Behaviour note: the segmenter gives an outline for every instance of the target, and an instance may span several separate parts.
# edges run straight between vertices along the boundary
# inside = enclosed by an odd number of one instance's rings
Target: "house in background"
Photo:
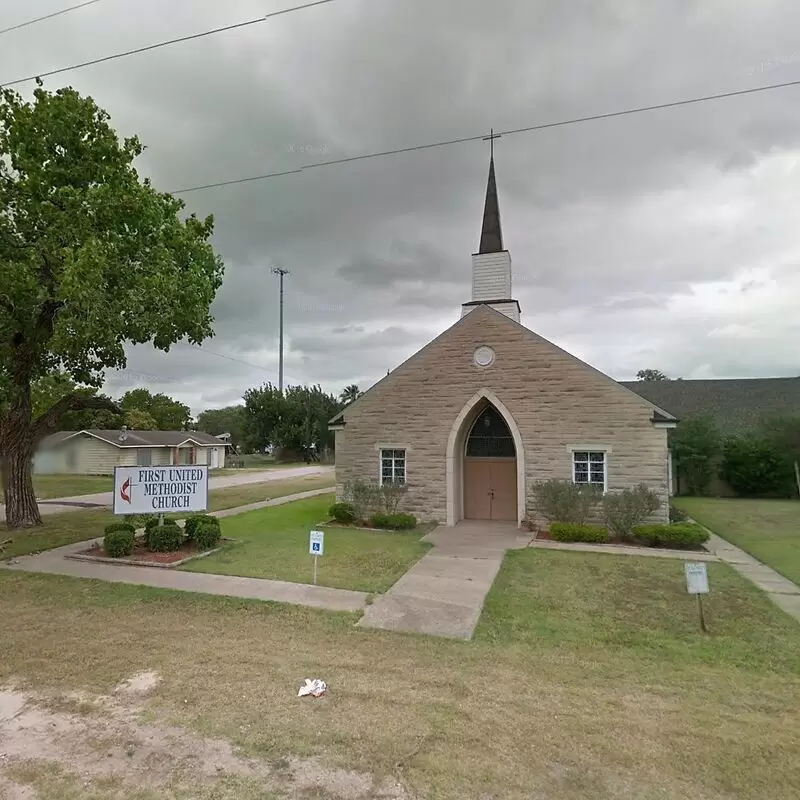
[[[70,474],[99,475],[112,474],[116,466],[161,466],[194,464],[207,465],[212,469],[224,468],[226,449],[229,445],[212,435],[193,431],[138,431],[123,429],[119,430],[101,430],[65,431],[54,434],[43,440],[34,460],[34,472],[40,474]]]
[[[704,416],[713,420],[723,437],[754,433],[766,419],[783,416],[800,416],[800,377],[784,378],[635,381],[621,384],[681,420]],[[710,488],[712,494],[723,495],[732,494],[730,489],[720,478],[715,478]],[[671,494],[681,492],[680,481],[675,469],[671,468]]]

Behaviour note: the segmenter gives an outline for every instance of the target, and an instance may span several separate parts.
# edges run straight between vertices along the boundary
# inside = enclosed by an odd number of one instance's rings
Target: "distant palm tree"
[[[353,384],[346,387],[340,394],[340,401],[345,404],[349,404],[358,398],[362,394],[358,386],[358,385]]]

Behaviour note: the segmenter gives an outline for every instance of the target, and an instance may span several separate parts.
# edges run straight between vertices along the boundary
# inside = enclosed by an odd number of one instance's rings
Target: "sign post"
[[[315,586],[317,583],[317,564],[319,556],[324,554],[324,531],[311,531],[309,538],[309,552],[313,557],[313,582]]]
[[[685,574],[688,594],[695,594],[697,598],[700,626],[702,631],[707,632],[702,603],[702,594],[709,594],[709,585],[708,581],[707,568],[705,563],[685,563]]]

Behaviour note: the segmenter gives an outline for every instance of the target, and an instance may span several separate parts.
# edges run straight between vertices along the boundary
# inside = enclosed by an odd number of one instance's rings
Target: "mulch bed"
[[[127,556],[117,558],[113,558],[106,553],[102,545],[98,544],[87,549],[77,552],[75,556],[92,559],[110,559],[113,563],[168,567],[178,565],[188,560],[208,555],[216,551],[223,545],[232,540],[222,539],[217,547],[210,550],[199,550],[192,542],[185,542],[180,549],[170,552],[150,552],[142,542],[137,541],[133,553]]]
[[[636,541],[631,541],[620,539],[617,537],[610,537],[606,542],[570,542],[577,544],[596,544],[601,545],[633,547],[640,548],[644,550],[653,550],[676,549],[699,552],[707,552],[707,549],[701,545],[695,547],[669,548],[662,548],[649,546]],[[549,531],[540,530],[535,534],[534,539],[562,543],[552,537]]]

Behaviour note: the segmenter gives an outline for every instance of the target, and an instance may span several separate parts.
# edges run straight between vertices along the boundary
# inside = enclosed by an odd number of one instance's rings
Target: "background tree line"
[[[240,452],[263,452],[268,449],[274,450],[279,458],[296,458],[300,456],[332,454],[334,446],[334,434],[328,428],[328,423],[343,407],[359,397],[361,393],[357,385],[347,386],[338,397],[322,390],[320,386],[290,386],[282,393],[270,382],[259,387],[250,389],[243,395],[244,404],[220,409],[208,409],[197,416],[197,429],[215,435],[230,433],[232,445]]]
[[[676,428],[670,431],[669,441],[678,478],[677,494],[708,495],[715,477],[721,477],[738,496],[790,497],[800,495],[800,414],[766,417],[753,430],[733,435],[724,435],[710,416],[699,416],[682,420]]]

